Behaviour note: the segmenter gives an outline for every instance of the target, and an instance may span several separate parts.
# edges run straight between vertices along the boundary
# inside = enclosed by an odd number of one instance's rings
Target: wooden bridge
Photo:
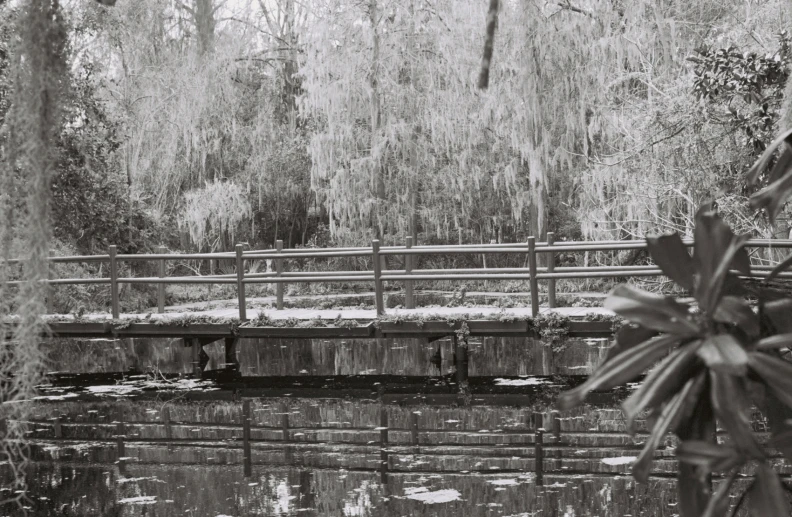
[[[51,263],[107,263],[110,276],[93,278],[49,278],[48,285],[109,285],[111,296],[109,317],[121,320],[119,287],[123,284],[157,285],[158,289],[158,313],[165,313],[165,284],[228,284],[236,286],[238,304],[235,313],[208,313],[209,316],[235,317],[241,323],[259,314],[249,312],[245,289],[247,285],[272,283],[276,285],[276,311],[284,311],[284,285],[294,283],[320,284],[337,282],[373,284],[375,312],[364,315],[354,312],[343,319],[372,319],[386,315],[384,282],[402,284],[406,310],[415,310],[414,282],[418,281],[513,280],[529,281],[531,302],[530,316],[535,317],[540,313],[539,282],[547,282],[547,308],[556,309],[556,281],[560,279],[659,277],[663,273],[656,265],[569,267],[555,267],[555,256],[560,253],[612,252],[646,249],[646,240],[594,241],[555,241],[552,233],[548,233],[546,242],[538,242],[531,236],[526,243],[414,246],[409,236],[404,246],[381,247],[378,240],[373,240],[370,247],[283,249],[279,240],[275,250],[245,250],[244,244],[237,244],[234,253],[167,253],[145,254],[119,254],[115,245],[104,255],[50,257]],[[414,269],[415,257],[454,254],[483,255],[511,254],[524,256],[528,267],[457,269]],[[374,269],[357,271],[284,271],[284,259],[324,259],[358,257],[369,259]],[[234,261],[235,273],[200,276],[166,276],[166,263],[185,260]],[[119,277],[119,264],[124,262],[155,263],[160,274],[155,277]],[[751,254],[764,250],[792,248],[792,240],[752,239],[744,244]],[[245,272],[251,261],[271,260],[275,271],[263,272]],[[385,257],[402,257],[404,269],[386,270]],[[771,265],[753,266],[751,277],[765,278],[772,269]],[[303,320],[314,318],[315,314],[289,315]],[[546,255],[546,266],[539,267],[539,255]],[[792,278],[792,272],[784,272],[779,278]],[[21,264],[21,259],[11,259],[8,264]],[[96,320],[107,316],[91,315],[86,318]],[[10,281],[8,285],[19,285],[22,281]],[[684,241],[687,246],[693,246],[693,241]]]

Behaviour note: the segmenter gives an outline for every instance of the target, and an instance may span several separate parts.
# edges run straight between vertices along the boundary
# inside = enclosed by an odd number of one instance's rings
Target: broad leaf
[[[728,334],[718,334],[704,339],[702,344],[697,350],[698,355],[710,369],[737,375],[745,375],[747,371],[748,359],[748,354],[735,337]]]
[[[605,358],[606,362],[610,360],[626,350],[657,335],[657,331],[643,327],[639,325],[631,323],[627,323],[620,328],[615,337],[615,344],[609,348]]]
[[[719,303],[713,315],[713,319],[719,322],[733,324],[741,328],[749,337],[754,338],[759,336],[759,322],[758,317],[748,305],[744,299],[734,296],[723,296]]]
[[[716,415],[741,453],[751,458],[763,458],[764,454],[752,431],[750,424],[749,411],[750,406],[742,379],[733,375],[716,371],[710,371],[712,405]]]
[[[560,395],[558,401],[560,409],[569,409],[580,404],[591,391],[607,389],[626,383],[634,379],[660,359],[673,347],[680,343],[681,337],[672,335],[663,335],[651,339],[629,349],[604,364],[581,385]]]
[[[789,316],[792,314],[792,299],[787,298],[777,300],[769,301],[763,304],[762,309],[764,315],[772,324],[776,333],[792,333],[792,317]]]
[[[681,443],[676,450],[676,455],[679,461],[691,465],[703,468],[705,471],[718,472],[729,470],[746,462],[747,458],[732,446],[720,445],[702,440],[688,440]]]
[[[791,147],[789,137],[778,146],[778,154],[776,162],[773,166],[768,176],[768,183],[774,183],[787,173],[791,169],[790,165],[792,165],[792,145]]]
[[[643,409],[656,407],[671,397],[684,385],[689,382],[689,378],[696,371],[696,350],[700,342],[696,342],[687,345],[675,351],[656,366],[649,374],[639,387],[622,405],[626,418],[628,428],[632,434],[634,420]]]
[[[781,426],[781,430],[773,433],[772,437],[768,444],[772,447],[781,451],[787,461],[792,461],[792,426],[791,426],[785,422]]]
[[[692,259],[688,252],[686,247],[678,233],[647,237],[647,247],[654,262],[660,267],[664,274],[688,291],[693,292],[695,286],[694,279],[695,267]]]
[[[776,472],[767,463],[761,463],[757,469],[756,474],[756,482],[752,485],[749,500],[752,515],[764,517],[788,517],[790,514],[790,507],[783,490],[781,480]]]
[[[694,258],[699,274],[699,279],[695,294],[701,308],[709,314],[713,313],[722,293],[724,281],[730,269],[735,269],[745,274],[750,274],[750,261],[743,245],[748,239],[749,235],[735,236],[726,223],[708,206],[704,206],[697,212],[696,219],[694,254]]]
[[[675,432],[683,442],[694,440],[711,445],[715,435],[715,421],[709,394],[709,380],[707,375],[700,375],[704,380],[694,404],[685,407],[680,416]],[[699,517],[705,509],[708,502],[710,489],[706,478],[701,476],[699,469],[696,465],[680,462],[678,477],[679,509],[682,517]]]
[[[669,430],[674,429],[683,415],[694,407],[706,379],[705,375],[701,374],[696,377],[688,380],[684,387],[664,406],[658,417],[651,427],[652,431],[632,469],[633,475],[639,482],[646,482],[650,473],[655,451]]]
[[[699,334],[699,327],[688,311],[687,307],[677,302],[671,298],[635,289],[625,284],[620,284],[612,290],[604,304],[605,308],[610,309],[621,316],[646,328],[683,336],[692,336]]]
[[[706,481],[702,479],[698,472],[697,466],[685,463],[680,463],[677,476],[678,502],[678,506],[681,517],[700,517],[705,510],[709,500],[710,490],[709,485]]]
[[[771,281],[781,273],[788,269],[792,264],[792,254],[783,259],[779,264],[777,264],[765,279],[765,283]]]
[[[782,403],[788,407],[792,408],[792,364],[766,353],[758,352],[749,352],[749,366],[761,379]]]
[[[755,347],[758,350],[771,350],[788,347],[792,347],[792,333],[786,333],[782,334],[777,334],[761,339],[756,342]]]
[[[749,204],[752,209],[759,209],[763,208],[767,211],[771,224],[775,224],[775,220],[792,192],[792,174],[788,173],[755,194],[749,199]]]
[[[737,476],[737,472],[733,472],[724,480],[720,484],[717,491],[710,500],[704,512],[701,517],[723,517],[728,509],[730,504],[730,490]]]
[[[780,146],[782,153],[785,149],[783,145],[788,139],[792,139],[792,128],[783,133],[772,142],[768,146],[760,157],[756,161],[747,174],[746,180],[749,185],[753,185],[758,181],[761,174],[765,171],[776,151]],[[777,180],[777,176],[772,178],[773,180]]]

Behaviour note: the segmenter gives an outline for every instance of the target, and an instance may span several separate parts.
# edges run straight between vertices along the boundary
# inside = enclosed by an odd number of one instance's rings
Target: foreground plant
[[[615,342],[602,366],[583,384],[561,395],[558,403],[563,410],[581,404],[591,391],[612,388],[633,380],[651,368],[643,383],[623,404],[629,430],[634,433],[634,420],[646,410],[651,433],[633,468],[633,477],[645,483],[650,473],[655,450],[669,431],[677,435],[681,443],[677,447],[679,507],[682,517],[721,516],[729,512],[731,488],[741,473],[754,474],[747,489],[738,497],[731,516],[747,501],[753,516],[789,516],[791,511],[786,488],[774,467],[773,448],[782,451],[786,460],[792,460],[792,405],[792,363],[781,358],[781,352],[792,346],[792,298],[772,298],[760,288],[758,315],[748,305],[738,276],[750,274],[750,260],[743,246],[750,236],[735,235],[709,204],[697,212],[692,258],[678,234],[647,238],[650,255],[666,275],[692,294],[695,302],[687,303],[620,284],[610,294],[604,305],[631,322],[617,333]],[[792,189],[792,130],[773,143],[748,176],[751,182],[765,176],[769,185],[750,200],[755,208],[765,208],[774,220]],[[769,449],[761,444],[751,427],[750,413],[755,404],[770,422],[772,435]],[[711,485],[712,473],[723,474],[724,480],[713,495]],[[792,256],[781,263],[769,276],[771,280],[792,263]],[[716,437],[716,422],[726,431],[728,438],[722,444]],[[775,163],[768,175],[763,172],[775,155]]]

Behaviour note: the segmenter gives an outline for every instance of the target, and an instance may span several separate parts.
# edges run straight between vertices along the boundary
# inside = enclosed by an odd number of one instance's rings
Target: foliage
[[[760,289],[758,315],[748,305],[737,275],[750,273],[751,264],[743,245],[750,235],[735,235],[711,205],[704,205],[696,215],[694,252],[691,258],[678,233],[648,238],[650,255],[666,275],[695,296],[695,302],[687,303],[620,285],[611,292],[604,305],[632,323],[620,329],[604,363],[584,384],[561,395],[558,403],[563,409],[579,405],[591,391],[610,388],[635,379],[644,370],[651,369],[640,387],[622,404],[630,429],[639,413],[650,412],[651,433],[632,470],[636,480],[647,481],[656,449],[669,430],[681,439],[676,454],[681,463],[678,472],[679,507],[682,517],[723,516],[730,506],[730,490],[742,469],[754,464],[755,476],[736,506],[747,500],[753,515],[787,516],[791,510],[783,483],[772,465],[772,453],[762,445],[750,427],[750,406],[756,402],[770,423],[772,437],[769,443],[791,461],[792,411],[792,364],[782,356],[792,345],[792,335],[788,317],[792,300]],[[767,210],[771,223],[792,191],[792,131],[785,132],[768,147],[748,174],[749,185],[765,178],[768,185],[750,199],[753,207]],[[714,494],[710,493],[709,478],[713,472],[722,473],[725,479]],[[777,266],[768,276],[768,281],[792,265],[792,256]],[[726,430],[730,440],[723,445],[716,438],[716,422]]]
[[[180,223],[188,229],[192,240],[199,248],[204,247],[210,251],[214,251],[218,249],[228,249],[233,242],[239,225],[250,216],[251,207],[243,189],[235,183],[215,180],[207,183],[203,188],[191,191],[185,194]]]
[[[778,50],[761,56],[757,52],[741,51],[735,46],[717,49],[701,47],[694,50],[698,55],[687,59],[697,64],[694,70],[693,91],[697,98],[719,106],[722,112],[713,115],[729,119],[729,123],[737,127],[744,133],[750,154],[763,151],[771,139],[779,113],[783,92],[789,74],[791,38],[785,29],[778,36]]]
[[[66,27],[58,1],[35,1],[21,2],[18,12],[12,18],[6,5],[1,6],[4,24],[13,23],[15,36],[7,49],[9,82],[13,87],[3,122],[3,146],[0,167],[0,246],[3,259],[0,266],[0,343],[6,344],[11,338],[6,316],[12,306],[18,307],[19,316],[13,332],[14,346],[0,346],[0,377],[3,381],[0,397],[0,418],[7,423],[3,430],[0,443],[4,464],[13,471],[12,488],[5,487],[4,495],[21,503],[25,496],[24,470],[28,452],[23,442],[26,430],[24,425],[36,387],[43,379],[46,355],[42,349],[40,335],[47,330],[42,317],[46,312],[46,281],[48,274],[48,258],[51,233],[50,184],[56,171],[57,155],[56,143],[61,124],[64,84],[61,80],[67,73],[67,36]],[[23,242],[25,251],[21,285],[16,293],[8,292],[9,266],[8,262],[15,231]],[[20,207],[13,195],[21,197],[25,203]],[[20,176],[27,180],[21,185],[17,180]]]

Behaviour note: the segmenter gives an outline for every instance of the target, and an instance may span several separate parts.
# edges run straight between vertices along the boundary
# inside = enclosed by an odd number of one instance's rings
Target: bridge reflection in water
[[[216,517],[220,515],[455,515],[529,515],[670,516],[676,514],[673,472],[676,466],[670,451],[659,451],[651,483],[637,486],[627,474],[639,448],[625,435],[620,411],[613,409],[619,394],[603,395],[598,406],[557,414],[550,409],[540,390],[535,390],[520,408],[500,405],[436,406],[421,402],[420,397],[396,406],[371,399],[351,400],[316,398],[258,398],[227,402],[183,402],[171,392],[158,400],[41,403],[30,426],[34,461],[29,469],[34,515],[187,515]],[[542,470],[537,478],[537,438],[544,429]]]

